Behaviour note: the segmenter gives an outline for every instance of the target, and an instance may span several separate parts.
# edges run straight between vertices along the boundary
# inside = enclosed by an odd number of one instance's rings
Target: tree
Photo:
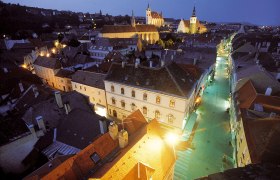
[[[165,44],[163,40],[161,39],[159,39],[157,43],[159,45],[164,49],[165,48]]]

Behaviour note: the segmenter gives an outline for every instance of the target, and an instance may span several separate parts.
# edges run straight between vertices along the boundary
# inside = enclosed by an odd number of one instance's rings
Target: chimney
[[[101,134],[104,134],[108,131],[107,126],[106,119],[105,118],[101,118],[99,121],[100,130]]]
[[[118,138],[118,126],[115,122],[111,122],[109,126],[109,133],[112,139],[115,140]]]
[[[270,96],[272,92],[272,88],[271,87],[267,87],[265,94],[265,96]]]
[[[55,96],[56,102],[59,108],[63,108],[63,105],[60,91],[55,91]]]
[[[46,129],[44,121],[42,116],[37,116],[36,119],[39,129],[43,130],[44,134],[46,131]]]
[[[122,62],[122,68],[126,67],[125,66],[125,62],[123,60]]]
[[[149,67],[152,68],[153,67],[153,63],[150,59],[149,63]]]
[[[125,130],[121,130],[119,133],[118,140],[119,138],[119,144],[120,148],[123,148],[127,146],[128,142],[128,132]]]
[[[67,102],[64,104],[65,112],[67,115],[71,112],[71,108],[69,102]]]
[[[197,61],[196,57],[195,59],[194,57],[193,64],[194,65],[196,65]]]
[[[37,98],[39,94],[39,93],[37,88],[34,84],[32,88],[35,98]]]
[[[28,126],[28,127],[30,131],[32,134],[33,135],[36,137],[36,134],[35,129],[33,124],[29,125]]]
[[[163,60],[161,60],[161,66],[162,68],[165,64],[165,61]]]
[[[20,92],[24,92],[24,88],[22,83],[21,82],[17,85],[19,85],[20,91]]]

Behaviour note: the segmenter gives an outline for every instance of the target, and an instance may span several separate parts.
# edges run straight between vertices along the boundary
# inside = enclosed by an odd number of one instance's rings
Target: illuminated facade
[[[177,32],[192,34],[201,34],[207,32],[207,28],[202,24],[199,21],[196,16],[196,12],[195,7],[194,7],[192,15],[190,18],[190,20],[183,20],[182,18],[178,26]]]
[[[99,37],[108,38],[134,38],[138,37],[141,40],[151,44],[156,43],[159,39],[159,34],[157,29],[156,26],[151,24],[141,25],[135,23],[135,19],[133,14],[132,13],[131,24],[132,25],[107,25],[103,26],[103,27],[100,33],[99,32]]]
[[[146,68],[139,67],[135,70],[133,65],[126,65],[122,68],[120,64],[113,64],[109,73],[110,75],[105,80],[105,87],[107,99],[108,113],[111,117],[119,119],[125,119],[130,114],[136,110],[139,109],[145,117],[149,120],[156,118],[165,128],[174,130],[178,132],[184,128],[185,124],[185,119],[188,114],[194,107],[195,89],[192,87],[196,85],[197,81],[193,80],[190,82],[179,67],[173,64],[165,66],[160,69],[151,69],[147,70]],[[186,81],[178,82],[176,80],[174,72],[182,72],[181,80],[182,79],[186,78]],[[131,72],[134,71],[134,74],[124,74],[124,77],[120,77],[122,73],[127,71]],[[147,79],[141,75],[143,72],[148,76]],[[186,83],[190,83],[189,88],[184,85]],[[141,78],[137,80],[137,74]],[[162,85],[157,84],[161,82],[162,78]],[[186,88],[183,90],[179,90],[184,87]],[[144,79],[141,83],[140,79]],[[114,74],[118,72],[118,75]]]
[[[93,105],[96,113],[101,116],[105,116],[106,118],[107,112],[107,107],[105,91],[104,84],[103,79],[104,81],[105,76],[104,74],[82,71],[77,71],[72,77],[72,82],[71,80],[72,85],[72,89],[87,97],[88,97],[89,103]]]
[[[164,22],[164,20],[162,14],[163,13],[157,13],[159,12],[152,11],[148,3],[148,6],[146,10],[146,24],[153,25],[157,26],[155,27],[159,27],[163,26]]]

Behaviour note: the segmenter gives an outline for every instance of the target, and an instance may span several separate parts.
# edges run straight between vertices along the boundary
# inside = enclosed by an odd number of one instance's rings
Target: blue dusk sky
[[[69,10],[77,12],[87,12],[92,13],[99,12],[100,9],[103,13],[103,14],[120,15],[130,14],[133,9],[136,16],[145,16],[145,10],[149,1],[152,10],[158,11],[162,11],[164,17],[173,18],[182,18],[187,19],[190,17],[194,4],[196,5],[197,15],[200,20],[204,20],[212,22],[246,22],[261,25],[280,25],[280,0],[2,0],[3,2],[12,3],[18,3],[22,5],[51,9],[64,10]]]

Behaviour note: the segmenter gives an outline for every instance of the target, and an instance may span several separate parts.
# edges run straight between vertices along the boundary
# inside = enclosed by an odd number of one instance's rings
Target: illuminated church
[[[183,20],[182,18],[178,26],[177,32],[192,34],[200,34],[206,32],[207,32],[207,28],[202,24],[199,21],[196,16],[196,12],[195,5],[193,9],[192,16],[191,15],[190,20]]]
[[[153,25],[157,26],[155,27],[159,27],[163,26],[164,22],[163,16],[161,11],[161,13],[160,13],[153,11],[151,11],[151,9],[148,3],[148,6],[146,10],[146,24]]]
[[[99,37],[110,38],[133,38],[137,37],[141,40],[146,42],[150,44],[156,43],[159,39],[159,34],[157,29],[155,25],[151,24],[136,24],[135,18],[133,13],[132,11],[131,24],[129,25],[104,25],[102,29],[99,34]]]

